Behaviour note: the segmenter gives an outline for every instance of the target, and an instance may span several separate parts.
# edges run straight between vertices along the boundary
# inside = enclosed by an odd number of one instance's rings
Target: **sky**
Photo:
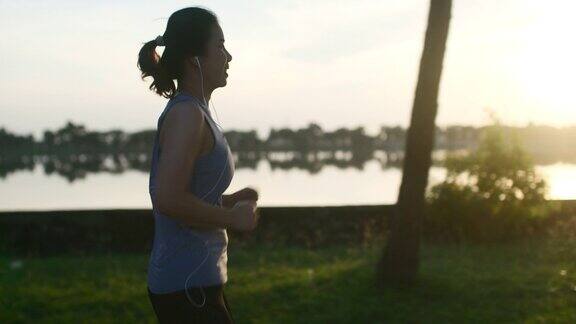
[[[163,34],[169,15],[180,8],[197,5],[211,9],[218,15],[226,40],[227,48],[232,55],[227,86],[214,91],[211,99],[213,114],[225,130],[255,130],[265,138],[271,128],[288,127],[299,128],[315,122],[328,131],[341,127],[364,127],[371,136],[383,125],[408,126],[423,43],[429,4],[428,0],[383,1],[379,0],[251,1],[218,0],[212,1],[0,1],[0,126],[19,134],[34,134],[39,139],[44,130],[60,128],[69,120],[95,130],[123,129],[130,132],[153,128],[167,100],[148,90],[150,80],[142,81],[136,65],[137,54],[143,43]],[[530,123],[564,126],[576,125],[576,96],[571,95],[576,71],[576,43],[570,41],[576,28],[575,2],[562,0],[454,0],[439,97],[438,126],[461,124],[478,126],[490,123],[489,110],[504,123],[521,126]]]

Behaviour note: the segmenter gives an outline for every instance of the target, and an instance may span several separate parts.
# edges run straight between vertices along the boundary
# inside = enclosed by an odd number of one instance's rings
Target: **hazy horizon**
[[[390,3],[375,1],[252,1],[245,3],[221,1],[191,3],[139,1],[113,2],[32,1],[24,3],[0,1],[0,23],[5,39],[0,46],[3,72],[0,76],[0,126],[19,134],[33,133],[39,139],[43,130],[60,128],[68,120],[102,131],[117,128],[130,132],[153,128],[167,100],[147,90],[149,83],[140,80],[135,58],[142,44],[163,33],[167,19],[173,11],[189,5],[202,5],[212,10],[219,16],[228,48],[232,56],[227,87],[216,90],[212,97],[217,119],[226,131],[256,129],[263,138],[272,127],[301,128],[313,121],[328,131],[341,127],[353,128],[363,126],[371,136],[382,125],[408,126],[424,35],[429,4],[427,0],[414,0]],[[440,91],[437,124],[441,126],[457,124],[480,126],[490,121],[484,108],[490,107],[505,124],[520,126],[530,123],[563,126],[576,125],[576,99],[571,94],[572,76],[576,74],[576,45],[569,40],[576,25],[569,17],[576,4],[559,0],[546,2],[511,0],[491,1],[455,1]]]

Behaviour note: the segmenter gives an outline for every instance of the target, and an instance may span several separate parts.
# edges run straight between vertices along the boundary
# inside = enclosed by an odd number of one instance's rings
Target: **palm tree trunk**
[[[419,266],[419,253],[421,230],[421,220],[425,202],[424,197],[428,179],[428,173],[431,163],[431,155],[434,142],[435,119],[437,112],[437,100],[443,61],[448,33],[451,13],[451,0],[431,0],[424,46],[421,58],[418,81],[415,94],[410,125],[407,135],[402,180],[395,214],[391,222],[391,227],[387,244],[377,265],[377,283],[381,286],[388,284],[410,284],[415,282]]]

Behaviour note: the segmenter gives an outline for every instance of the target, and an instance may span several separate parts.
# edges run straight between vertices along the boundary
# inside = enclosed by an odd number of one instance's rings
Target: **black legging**
[[[205,304],[202,303],[204,298],[200,287],[194,287],[188,288],[188,296],[186,294],[184,290],[165,294],[154,294],[148,288],[148,295],[158,320],[161,324],[184,323],[217,323],[219,324],[234,323],[226,298],[224,294],[223,285],[216,285],[202,287],[205,297]],[[198,307],[191,303],[188,297],[189,296],[197,306],[202,305],[204,306]]]

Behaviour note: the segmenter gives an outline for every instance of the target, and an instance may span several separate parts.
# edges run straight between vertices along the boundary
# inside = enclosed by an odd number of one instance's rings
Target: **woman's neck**
[[[200,86],[200,80],[196,80],[196,82],[185,81],[183,82],[178,82],[177,92],[191,95],[198,98],[202,99],[203,97],[202,90]],[[204,96],[207,104],[210,100],[211,94],[213,90],[205,86],[204,89]]]

